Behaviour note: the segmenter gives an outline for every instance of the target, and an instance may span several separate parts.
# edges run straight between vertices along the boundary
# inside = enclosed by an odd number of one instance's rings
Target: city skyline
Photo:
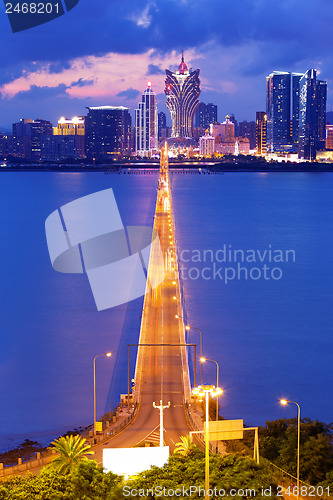
[[[82,0],[73,11],[51,23],[17,34],[12,34],[6,16],[0,16],[1,39],[7,48],[3,56],[3,69],[0,79],[0,128],[7,128],[23,114],[58,121],[60,108],[72,116],[81,114],[85,106],[104,105],[123,105],[129,107],[133,113],[147,80],[151,80],[157,95],[157,105],[162,112],[166,110],[163,92],[164,68],[175,69],[182,49],[190,66],[201,69],[201,101],[217,103],[221,120],[227,114],[234,114],[240,120],[254,120],[256,110],[264,108],[265,77],[272,71],[302,72],[306,68],[315,68],[329,87],[333,74],[333,66],[330,60],[331,42],[327,34],[332,16],[332,7],[324,0],[319,3],[312,0],[304,2],[296,17],[291,15],[295,2],[290,0],[274,7],[274,25],[272,21],[272,9],[267,9],[267,1],[257,2],[246,0],[240,5],[229,5],[224,11],[223,24],[218,15],[221,3],[213,0],[208,9],[197,3],[191,5],[191,19],[186,14],[189,8],[186,1],[176,4],[159,0],[142,7],[135,0],[124,6],[110,6],[103,0],[96,0],[92,14],[89,3]],[[59,43],[59,33],[69,33],[77,43]],[[328,97],[328,110],[332,109],[333,100],[330,91]],[[49,116],[42,116],[47,104]],[[301,31],[304,24],[308,26],[306,34]],[[91,36],[83,36],[87,28]],[[174,26],[171,19],[178,19]],[[103,38],[96,35],[103,31]]]

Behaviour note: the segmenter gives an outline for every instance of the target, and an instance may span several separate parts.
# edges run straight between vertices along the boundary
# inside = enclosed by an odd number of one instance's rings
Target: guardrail
[[[0,464],[0,481],[7,478],[32,469],[37,469],[50,463],[56,454],[55,450],[49,449],[44,452],[36,452],[36,458],[28,460],[24,462],[22,459],[18,459],[18,464],[13,466],[4,467],[3,464]],[[132,413],[124,420],[119,424],[113,428],[105,427],[102,433],[90,438],[86,437],[86,444],[90,445],[93,449],[93,447],[106,441],[127,427],[136,415],[138,408],[138,403],[134,404]]]

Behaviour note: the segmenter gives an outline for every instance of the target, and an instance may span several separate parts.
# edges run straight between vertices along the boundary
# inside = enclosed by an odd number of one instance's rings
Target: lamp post
[[[212,385],[201,385],[193,389],[192,393],[194,396],[205,397],[206,407],[206,418],[205,441],[205,500],[209,500],[209,493],[208,495],[209,487],[209,393],[213,397],[217,397],[223,393],[222,389],[219,388]]]
[[[192,330],[196,330],[199,332],[200,336],[200,359],[203,355],[202,348],[203,341],[202,343],[202,331],[198,328],[188,325],[184,327],[187,331]],[[200,380],[201,386],[203,383],[203,373],[202,364],[201,367],[201,382]],[[178,315],[174,316],[177,318],[184,319]]]
[[[109,352],[107,353],[99,354],[94,357],[93,364],[93,379],[94,399],[94,436],[96,433],[96,361],[97,357],[101,356],[105,356],[109,357],[111,356],[111,352]]]
[[[280,402],[282,405],[286,405],[290,403],[297,405],[298,411],[298,423],[297,444],[297,500],[299,500],[299,478],[300,458],[300,425],[301,417],[300,419],[301,412],[300,405],[296,402],[283,399],[281,399]]]
[[[220,386],[219,385],[219,366],[218,362],[212,359],[209,359],[204,357],[200,357],[201,366],[202,368],[203,363],[207,362],[205,361],[210,361],[215,363],[217,368],[217,380],[216,387]],[[218,421],[218,396],[217,394],[216,401],[216,421]]]

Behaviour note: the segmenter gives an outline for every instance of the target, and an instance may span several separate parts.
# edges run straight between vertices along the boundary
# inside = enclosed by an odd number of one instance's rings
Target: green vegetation
[[[18,461],[18,458],[22,458],[24,461],[29,460],[36,457],[36,452],[41,452],[47,450],[40,443],[36,441],[32,441],[26,438],[23,443],[22,443],[14,449],[0,453],[0,462],[7,466],[17,465]]]
[[[258,465],[251,459],[247,457],[238,457],[234,455],[221,456],[217,455],[210,455],[210,489],[225,490],[225,495],[214,495],[210,498],[242,498],[251,496],[255,498],[275,498],[274,493],[276,489],[271,472],[263,466]],[[191,486],[198,488],[197,492],[192,495],[191,499],[202,499],[204,495],[199,496],[198,487],[204,488],[205,480],[205,454],[197,448],[191,455],[185,456],[176,453],[170,457],[168,463],[162,468],[153,467],[148,471],[142,473],[132,480],[126,483],[126,489],[130,490],[143,491],[149,489],[153,491],[158,487],[166,489],[166,494],[158,498],[177,498],[177,496],[170,496],[169,491],[184,488],[188,491]],[[272,488],[272,495],[262,495],[262,488],[268,489]],[[230,490],[242,490],[239,495],[229,495]],[[140,498],[148,499],[155,498],[151,493]],[[252,495],[248,491],[252,489]]]
[[[29,474],[25,477],[17,477],[0,484],[0,500],[110,500],[117,500],[123,497],[121,491],[122,478],[110,472],[105,474],[95,461],[87,460],[80,463],[67,474],[60,474],[53,470],[46,468],[37,476]]]
[[[327,424],[317,421],[312,421],[305,417],[301,422],[300,468],[300,479],[312,485],[316,485],[321,482],[327,479],[327,475],[333,479],[333,424]],[[296,477],[297,471],[297,419],[280,419],[273,421],[267,421],[265,426],[259,428],[259,436],[260,456],[265,458],[290,474]],[[253,436],[246,432],[243,441],[232,441],[227,444],[227,451],[243,455],[249,454],[253,454]]]
[[[180,442],[176,443],[176,447],[174,452],[179,454],[183,456],[188,456],[192,454],[193,454],[197,447],[196,446],[193,442],[193,438],[191,434],[187,436],[181,436],[180,438]]]
[[[78,435],[66,435],[68,436],[63,436],[51,443],[52,447],[57,451],[58,455],[51,462],[48,467],[61,474],[67,474],[73,471],[78,464],[83,461],[88,460],[86,455],[94,454],[94,452],[90,450],[90,445],[85,445],[86,439],[82,438]]]

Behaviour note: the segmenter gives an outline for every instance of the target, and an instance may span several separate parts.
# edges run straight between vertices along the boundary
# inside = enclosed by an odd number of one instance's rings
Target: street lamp
[[[219,388],[212,385],[201,385],[193,389],[192,393],[194,396],[205,397],[206,405],[206,421],[205,444],[205,500],[209,500],[209,494],[208,496],[209,486],[209,393],[213,397],[217,397],[223,393],[222,389]]]
[[[94,434],[96,434],[96,361],[97,357],[101,356],[105,356],[109,357],[111,356],[111,352],[106,352],[108,353],[99,354],[94,357],[93,364],[93,374],[94,402]]]
[[[218,388],[219,384],[219,366],[218,362],[212,359],[209,359],[201,356],[200,358],[201,366],[202,368],[203,363],[207,362],[205,361],[210,361],[215,363],[217,368],[217,380],[216,385]],[[218,421],[218,397],[217,395],[216,404],[216,421]]]
[[[286,399],[281,399],[280,402],[282,405],[286,405],[290,403],[297,405],[298,409],[298,427],[297,448],[297,500],[299,499],[299,477],[300,457],[300,424],[301,418],[300,420],[301,411],[300,407],[298,403],[294,401],[284,400]]]
[[[204,357],[203,356],[202,347],[203,342],[202,341],[202,331],[198,328],[188,325],[184,328],[188,331],[192,330],[196,330],[199,332],[200,336],[200,358]],[[201,386],[203,383],[203,368],[201,364]],[[185,319],[177,315],[175,316],[176,318]],[[218,384],[217,385],[218,387]]]

